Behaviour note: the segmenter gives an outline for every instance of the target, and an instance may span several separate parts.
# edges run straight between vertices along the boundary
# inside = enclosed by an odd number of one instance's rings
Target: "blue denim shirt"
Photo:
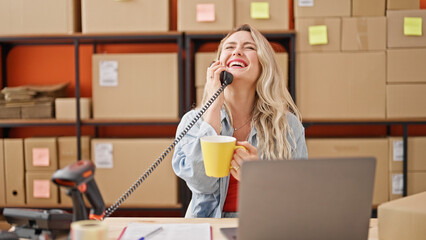
[[[209,217],[218,218],[222,218],[222,211],[228,190],[229,176],[221,178],[208,177],[205,173],[203,159],[201,151],[200,138],[209,135],[218,135],[213,127],[208,123],[200,119],[189,131],[183,139],[176,145],[172,161],[172,167],[177,176],[186,181],[187,185],[192,192],[192,198],[187,210],[185,217],[196,218],[204,218]],[[287,135],[293,150],[292,155],[294,159],[307,158],[307,151],[304,134],[304,129],[295,115],[289,113],[287,117],[289,125],[293,130],[296,144],[294,147],[289,134]],[[224,109],[222,109],[221,116],[221,125],[222,123],[221,135],[232,136],[233,132],[229,117]],[[178,136],[183,130],[192,120],[196,115],[198,111],[192,110],[183,116],[177,130]],[[250,132],[248,142],[257,148],[257,130],[253,127]]]

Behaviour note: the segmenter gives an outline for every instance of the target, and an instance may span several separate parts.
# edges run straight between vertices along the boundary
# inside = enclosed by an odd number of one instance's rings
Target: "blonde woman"
[[[300,120],[300,114],[284,84],[285,80],[277,61],[275,53],[270,44],[260,32],[248,25],[243,25],[228,34],[221,42],[218,49],[217,60],[207,70],[203,101],[206,102],[221,86],[219,76],[221,72],[226,70],[234,76],[233,84],[229,85],[188,133],[175,148],[172,164],[175,173],[186,182],[192,193],[192,198],[185,217],[237,217],[238,208],[237,204],[238,184],[240,177],[240,167],[243,161],[249,161],[261,159],[296,159],[307,158],[307,152],[303,127]],[[238,145],[244,146],[247,150],[241,149],[235,150],[232,162],[231,176],[220,178],[206,177],[203,162],[200,144],[200,138],[208,135],[224,135],[236,137]],[[176,133],[180,133],[196,115],[197,111],[193,109],[183,117]]]

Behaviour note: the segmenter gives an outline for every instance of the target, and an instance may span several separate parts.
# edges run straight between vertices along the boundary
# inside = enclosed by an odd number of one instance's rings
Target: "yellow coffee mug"
[[[235,149],[240,148],[246,148],[242,146],[236,146],[236,138],[228,136],[223,136],[219,135],[217,136],[206,136],[201,138],[201,145],[202,153],[204,161],[204,165],[207,176],[214,177],[223,177],[228,176],[231,168],[231,162],[233,155]]]

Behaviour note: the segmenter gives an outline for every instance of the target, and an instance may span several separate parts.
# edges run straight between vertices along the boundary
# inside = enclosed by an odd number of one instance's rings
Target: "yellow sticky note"
[[[215,20],[215,5],[211,3],[207,4],[197,4],[196,7],[196,21],[199,22],[214,22]]]
[[[32,158],[33,166],[49,166],[50,164],[49,153],[49,149],[47,148],[33,148],[32,151]]]
[[[269,11],[269,3],[267,2],[251,2],[250,14],[252,19],[268,19],[270,18]]]
[[[319,25],[315,26],[309,26],[309,44],[312,45],[319,45],[328,44],[327,26],[325,25]]]
[[[415,36],[422,36],[422,18],[418,17],[405,17],[404,20],[404,35]]]
[[[33,197],[36,198],[50,198],[50,180],[41,179],[34,179],[33,182]]]

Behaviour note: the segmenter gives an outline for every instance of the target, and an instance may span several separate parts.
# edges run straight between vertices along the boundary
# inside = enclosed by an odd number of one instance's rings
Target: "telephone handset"
[[[195,117],[175,139],[172,144],[167,147],[163,152],[145,172],[144,174],[139,177],[139,178],[115,203],[106,210],[103,218],[110,216],[114,212],[147,178],[173,149],[176,145],[182,139],[201,117],[205,112],[223,91],[227,85],[231,84],[233,80],[233,75],[225,70],[220,73],[220,80],[222,85],[199,111]]]

